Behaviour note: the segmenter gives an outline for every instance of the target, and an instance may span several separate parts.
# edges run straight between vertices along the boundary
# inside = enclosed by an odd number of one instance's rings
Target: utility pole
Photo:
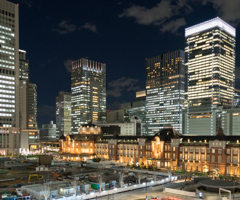
[[[146,182],[146,200],[147,200],[147,180]]]
[[[235,179],[233,182],[233,200],[234,200],[234,196],[235,188]]]

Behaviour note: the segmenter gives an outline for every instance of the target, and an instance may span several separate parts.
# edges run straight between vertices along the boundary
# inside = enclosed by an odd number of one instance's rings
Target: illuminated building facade
[[[34,149],[38,149],[39,145],[39,131],[37,121],[37,86],[29,81],[29,61],[26,60],[26,51],[22,50],[19,50],[19,100],[20,122],[20,148],[21,152],[23,152],[27,153],[29,150]]]
[[[183,129],[182,134],[204,135],[208,135],[207,134],[211,135],[211,132],[215,134],[219,128],[222,128],[222,119],[221,121],[222,115],[222,106],[213,105],[213,107],[210,103],[209,105],[199,106],[193,106],[188,109],[188,108],[183,109],[182,112],[182,117]]]
[[[185,55],[186,75],[187,115],[188,113],[186,126],[187,134],[196,134],[190,130],[194,120],[196,124],[200,118],[209,118],[207,119],[211,124],[208,133],[212,135],[215,134],[214,126],[216,126],[215,121],[218,120],[214,118],[214,105],[218,106],[221,105],[234,105],[234,93],[235,71],[235,50],[236,46],[235,35],[235,29],[218,17],[213,19],[193,26],[185,29]],[[194,115],[192,109],[196,110],[197,105],[199,107],[197,112],[198,116]],[[202,112],[202,110],[206,110],[206,108],[210,108],[206,112]]]
[[[141,130],[142,132],[141,120],[136,117],[132,117],[127,121],[121,123],[117,122],[109,123],[97,123],[97,126],[100,126],[102,131],[100,132],[103,134],[118,134],[121,136],[141,136],[142,134]]]
[[[221,119],[222,123],[221,123],[223,131],[224,131],[225,135],[227,135],[240,136],[240,106],[239,106],[232,107],[223,107],[221,115]]]
[[[148,167],[152,165],[156,166],[158,168],[169,168],[173,170],[181,169],[190,172],[210,172],[214,169],[218,168],[221,174],[240,177],[240,168],[239,164],[240,160],[240,147],[239,138],[235,136],[226,136],[220,128],[216,136],[203,136],[183,135],[171,128],[167,128],[163,129],[158,133],[152,136],[134,136],[104,135],[100,134],[99,127],[93,124],[89,124],[81,127],[79,133],[74,135],[61,136],[59,142],[60,156],[64,159],[69,159],[75,161],[86,160],[95,157],[104,158],[108,160],[114,160],[121,163],[136,164],[142,164],[142,163]],[[93,129],[95,130],[83,132],[84,126],[89,130]]]
[[[234,106],[240,105],[240,89],[236,89],[235,87],[235,97]]]
[[[26,51],[24,50],[20,50],[19,48],[19,79],[22,80],[29,80],[29,62],[30,61],[26,60]]]
[[[140,121],[141,119],[141,135],[147,135],[146,128],[146,90],[144,90],[142,91],[136,92],[136,97],[134,102],[124,103],[120,104],[120,110],[123,111],[125,121],[128,121],[132,119],[130,118],[137,117]]]
[[[0,51],[0,154],[4,154],[4,155],[17,153],[19,149],[19,139],[20,135],[19,126],[19,51],[19,33],[18,10],[18,5],[5,0],[0,0],[0,15],[1,19],[0,24],[0,42],[1,46]]]
[[[173,127],[176,131],[182,132],[182,119],[181,110],[184,104],[185,80],[184,52],[185,51],[180,50],[175,51],[164,54],[146,60],[146,124],[147,134],[152,135],[156,133],[160,130],[165,127]]]
[[[62,91],[60,93],[59,91],[59,96],[56,97],[56,129],[57,127],[56,133],[58,137],[56,138],[59,138],[59,136],[64,135],[71,134],[71,93],[70,93]]]
[[[85,58],[72,62],[71,85],[71,94],[72,116],[72,133],[77,135],[79,126],[83,124],[86,124],[91,121],[106,121],[106,64],[101,63],[89,60]]]

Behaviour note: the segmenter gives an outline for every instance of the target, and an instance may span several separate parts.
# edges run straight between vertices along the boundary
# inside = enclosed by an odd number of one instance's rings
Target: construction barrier
[[[182,190],[174,189],[170,188],[166,188],[165,187],[164,192],[176,194],[187,196],[194,197],[196,197],[196,193],[194,192],[190,192]]]

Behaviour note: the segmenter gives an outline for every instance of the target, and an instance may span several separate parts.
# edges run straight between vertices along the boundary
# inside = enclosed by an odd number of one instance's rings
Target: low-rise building
[[[118,134],[122,136],[138,136],[142,135],[141,120],[136,117],[132,117],[130,120],[126,121],[121,123],[122,122],[104,123],[97,123],[97,125],[101,127],[101,130],[102,134]]]
[[[99,132],[93,133],[90,132],[74,135],[61,136],[59,146],[60,150],[60,154],[63,159],[75,160],[86,160],[95,157],[99,157],[123,163],[134,164],[143,164],[148,167],[152,165],[156,166],[158,168],[168,168],[172,170],[180,169],[193,172],[202,172],[206,173],[218,168],[221,174],[236,176],[240,176],[240,148],[239,137],[233,136],[228,136],[224,135],[223,130],[219,129],[218,133],[214,136],[183,135],[172,128],[167,128],[152,136],[120,136],[116,134],[110,136]],[[89,123],[88,127],[92,126],[98,129],[98,126]]]

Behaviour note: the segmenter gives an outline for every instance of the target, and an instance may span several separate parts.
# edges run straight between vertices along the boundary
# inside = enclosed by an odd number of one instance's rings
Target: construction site
[[[144,187],[151,185],[158,184],[171,180],[164,176],[140,173],[132,173],[122,166],[104,167],[99,168],[95,165],[91,165],[79,162],[55,161],[52,157],[46,156],[34,160],[24,159],[0,159],[0,197],[6,199],[13,200],[21,198],[29,199],[60,199],[64,198],[73,199],[77,198],[84,199],[89,199],[93,198],[93,195],[102,196],[116,193],[118,192],[136,189],[136,186],[140,187]]]

